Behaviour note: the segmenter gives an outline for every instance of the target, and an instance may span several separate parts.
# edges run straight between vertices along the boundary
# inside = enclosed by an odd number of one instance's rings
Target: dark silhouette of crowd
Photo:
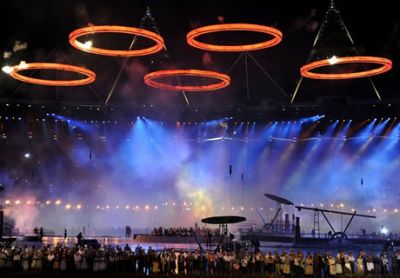
[[[172,227],[168,228],[158,227],[159,228],[154,228],[151,234],[157,236],[193,236],[196,234],[203,237],[210,236],[216,236],[220,235],[220,233],[219,228],[214,229],[203,227],[202,228],[192,227],[186,228],[188,227]]]
[[[86,246],[69,247],[58,244],[54,247],[48,246],[40,248],[25,248],[4,247],[0,248],[0,273],[6,271],[18,271],[27,272],[32,271],[55,272],[101,272],[142,274],[189,275],[227,275],[240,276],[248,274],[261,274],[271,277],[311,277],[362,276],[366,275],[377,276],[400,275],[400,252],[394,252],[389,258],[386,252],[379,254],[362,251],[354,255],[350,252],[340,251],[334,254],[329,252],[315,253],[305,253],[301,251],[263,252],[243,249],[235,252],[220,250],[214,251],[163,249],[163,250],[144,249],[138,246],[133,250],[128,244],[123,248],[116,246],[102,246],[97,249]]]

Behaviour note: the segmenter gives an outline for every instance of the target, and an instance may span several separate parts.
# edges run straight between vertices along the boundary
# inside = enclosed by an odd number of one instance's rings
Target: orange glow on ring
[[[160,89],[164,90],[173,91],[189,91],[193,92],[202,91],[209,91],[221,89],[228,86],[230,83],[230,78],[228,75],[212,71],[200,70],[195,69],[181,70],[163,70],[152,72],[144,76],[144,82],[149,86]],[[157,79],[167,77],[179,77],[182,76],[202,77],[219,80],[218,82],[207,85],[177,85],[169,84],[157,81]]]
[[[136,56],[143,56],[152,54],[158,52],[164,48],[164,41],[162,37],[156,33],[144,29],[138,28],[121,26],[107,25],[103,25],[99,26],[91,26],[78,29],[70,33],[69,37],[69,41],[71,45],[80,50],[90,53],[108,56],[121,56],[125,57]],[[112,33],[127,34],[144,37],[149,39],[155,42],[155,45],[147,48],[134,50],[114,50],[108,49],[98,48],[91,46],[87,46],[81,42],[77,39],[86,35],[92,35],[98,33]]]
[[[347,79],[360,78],[372,76],[380,74],[389,71],[392,67],[392,61],[388,59],[379,57],[367,56],[353,56],[349,57],[338,57],[334,64],[329,63],[328,59],[320,60],[307,64],[301,67],[300,72],[303,77],[315,79],[326,79],[330,80],[341,79]],[[315,69],[327,66],[334,66],[338,64],[358,64],[356,63],[365,64],[376,64],[381,66],[374,69],[355,72],[347,73],[320,73],[312,72],[313,69]]]
[[[28,83],[39,85],[56,86],[77,86],[86,85],[94,82],[96,78],[96,74],[92,71],[81,67],[64,64],[52,63],[25,63],[22,65],[17,65],[13,66],[11,72],[9,73],[12,78]],[[19,73],[26,70],[54,70],[72,72],[84,75],[86,77],[81,79],[71,80],[54,80],[42,79],[25,76]]]
[[[261,25],[254,24],[238,23],[232,23],[230,24],[223,24],[211,25],[203,27],[198,28],[191,31],[187,34],[187,43],[192,46],[203,50],[223,52],[236,52],[253,51],[267,48],[276,45],[280,43],[282,39],[282,32],[275,28],[270,27]],[[202,35],[219,32],[223,32],[225,31],[245,31],[262,33],[267,34],[273,36],[273,38],[263,42],[251,44],[235,45],[222,45],[210,44],[198,41],[196,38]]]

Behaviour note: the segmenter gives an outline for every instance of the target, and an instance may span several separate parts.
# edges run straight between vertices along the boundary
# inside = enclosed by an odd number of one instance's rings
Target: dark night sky
[[[12,64],[24,60],[30,62],[43,60],[55,50],[48,61],[70,62],[88,67],[96,72],[98,77],[93,87],[101,99],[96,98],[88,88],[75,88],[59,89],[59,101],[103,102],[111,87],[123,59],[97,56],[81,52],[72,48],[68,43],[68,34],[75,29],[91,23],[97,25],[107,24],[131,26],[138,26],[147,6],[149,6],[165,42],[174,67],[179,68],[210,68],[224,72],[228,70],[239,54],[217,53],[210,53],[212,65],[203,65],[204,52],[190,47],[185,42],[186,33],[194,27],[218,23],[218,16],[223,16],[225,23],[244,22],[262,24],[276,27],[285,34],[282,43],[272,48],[252,53],[256,59],[290,96],[299,77],[299,68],[306,61],[319,25],[329,5],[329,1],[176,1],[161,1],[4,1],[0,2],[2,33],[0,47],[1,52],[11,51],[16,40],[28,43],[28,49],[11,54],[11,58],[2,60],[2,64]],[[396,12],[394,1],[350,1],[339,0],[335,2],[360,51],[366,55],[387,57],[393,60],[394,66],[391,72],[373,78],[384,99],[396,97],[400,85],[397,62],[400,53],[399,26],[400,19]],[[144,58],[130,58],[110,103],[132,102],[149,103],[176,103],[183,104],[183,99],[179,93],[157,92],[148,89],[142,82],[143,73],[164,67],[168,62],[162,53]],[[356,99],[376,99],[367,79],[346,81],[322,81],[306,80],[301,88],[297,101],[314,101],[323,94],[351,96]],[[220,92],[188,95],[192,104],[205,105],[213,103],[236,104],[246,101],[246,89],[243,60],[231,71],[232,83],[230,87]],[[1,72],[0,81],[0,94],[1,98],[55,100],[54,89],[28,85],[21,86]],[[249,71],[250,99],[255,100],[275,100],[281,102],[288,101],[253,63],[249,63]],[[124,47],[129,41],[115,36],[112,45]],[[145,27],[150,28],[148,21]]]

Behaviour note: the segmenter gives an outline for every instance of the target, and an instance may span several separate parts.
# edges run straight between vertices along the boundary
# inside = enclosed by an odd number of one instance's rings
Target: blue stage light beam
[[[377,120],[375,117],[374,119],[357,133],[355,137],[358,138],[366,138],[372,135],[373,130],[376,122]]]
[[[277,138],[288,139],[292,139],[289,136],[289,132],[291,128],[291,123],[292,122],[288,121],[281,124],[281,127],[276,135]]]
[[[243,129],[244,123],[242,122],[240,123],[238,123],[236,128],[233,131],[233,136],[242,136],[242,134],[241,134]]]
[[[385,119],[387,120],[381,120],[374,129],[373,132],[374,136],[381,136],[387,124],[390,120],[390,118]]]
[[[93,131],[95,126],[81,121],[72,119],[61,115],[53,114],[52,115],[53,117],[61,121],[63,121],[67,123],[69,128],[72,130],[76,128],[77,128],[83,131]]]
[[[325,117],[325,115],[317,115],[313,116],[302,118],[299,119],[300,122],[303,123],[316,122],[321,119]]]
[[[220,125],[229,121],[233,119],[233,117],[224,117],[224,118],[213,120],[206,122],[203,124],[209,127],[213,127],[220,126]]]
[[[276,121],[269,124],[267,124],[263,131],[261,135],[261,140],[269,140],[274,135],[275,131],[276,130],[278,126],[278,122]]]
[[[293,121],[291,125],[291,129],[289,133],[289,137],[294,140],[297,140],[299,137],[301,133],[302,127],[302,123],[299,121]]]
[[[253,123],[249,123],[250,127],[250,129],[247,136],[249,139],[250,140],[255,140],[256,138],[255,139],[256,133],[256,122],[251,122]]]

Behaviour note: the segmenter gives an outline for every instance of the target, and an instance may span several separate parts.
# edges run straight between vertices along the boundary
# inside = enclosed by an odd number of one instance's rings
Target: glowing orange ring
[[[276,45],[280,43],[282,39],[282,32],[275,28],[270,27],[261,25],[254,24],[238,23],[233,23],[229,24],[223,24],[211,25],[195,29],[191,31],[187,34],[187,43],[192,46],[204,50],[222,52],[236,52],[253,51],[267,48]],[[273,36],[273,38],[269,40],[263,42],[251,44],[237,45],[222,45],[210,44],[198,41],[196,38],[202,35],[219,32],[223,32],[226,31],[246,31],[262,33],[267,34]]]
[[[152,54],[158,52],[164,48],[164,41],[162,37],[156,33],[144,29],[138,28],[121,26],[105,25],[100,26],[91,26],[78,29],[70,33],[69,37],[69,41],[71,45],[80,50],[90,53],[108,56],[122,56],[126,57],[137,56],[143,56]],[[127,34],[144,37],[149,39],[155,42],[155,45],[147,48],[135,50],[114,50],[101,48],[97,48],[92,46],[88,47],[83,43],[78,40],[79,37],[91,34],[95,34],[98,33],[112,33]]]
[[[212,71],[200,70],[195,69],[181,70],[163,70],[152,72],[144,76],[144,82],[149,86],[160,89],[164,90],[173,91],[187,91],[191,92],[204,91],[209,91],[221,89],[228,86],[230,83],[230,78],[228,75]],[[204,77],[218,80],[218,82],[207,85],[175,85],[164,83],[157,81],[157,79],[167,77],[179,77],[181,76],[185,76]]]
[[[330,64],[329,59],[320,60],[307,64],[301,67],[300,72],[303,77],[311,78],[316,79],[326,79],[330,80],[341,79],[347,79],[360,78],[372,76],[380,74],[389,71],[392,67],[392,61],[388,59],[379,57],[367,56],[352,56],[350,57],[338,57],[334,64]],[[327,66],[334,66],[338,64],[357,64],[355,63],[368,64],[373,64],[382,65],[379,67],[374,69],[362,71],[347,73],[320,73],[312,72],[311,70]]]
[[[77,86],[86,85],[94,82],[96,78],[96,74],[92,71],[81,67],[63,64],[53,63],[24,63],[23,65],[19,64],[11,67],[10,76],[18,80],[29,83],[38,85],[57,86]],[[85,78],[73,80],[55,80],[41,79],[30,77],[25,76],[19,73],[26,70],[52,70],[65,71],[77,73],[86,76]]]

